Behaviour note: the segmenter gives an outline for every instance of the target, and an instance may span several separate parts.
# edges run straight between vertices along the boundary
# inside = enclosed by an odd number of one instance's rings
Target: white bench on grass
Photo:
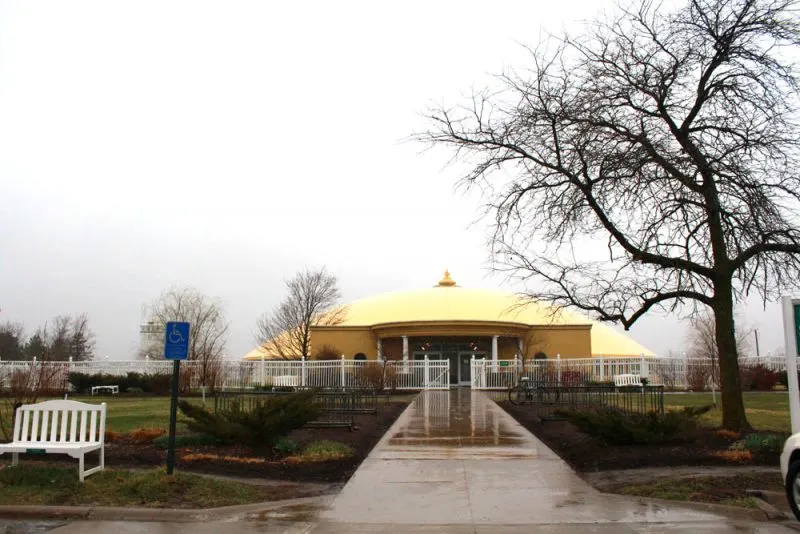
[[[635,374],[619,374],[614,376],[614,382],[616,387],[642,387],[641,375]]]
[[[104,385],[100,386],[91,386],[91,395],[95,395],[99,392],[105,392],[109,393],[113,395],[119,393],[119,385]]]
[[[272,376],[272,387],[291,387],[295,388],[299,387],[300,380],[298,376],[294,375],[281,375],[277,376]]]
[[[106,403],[98,405],[66,400],[52,400],[35,404],[21,405],[16,412],[12,443],[0,444],[0,454],[12,453],[12,465],[17,465],[19,461],[19,453],[42,454],[66,454],[79,460],[78,474],[81,482],[87,476],[104,469],[104,443],[106,412]],[[84,455],[99,449],[99,466],[84,471]]]

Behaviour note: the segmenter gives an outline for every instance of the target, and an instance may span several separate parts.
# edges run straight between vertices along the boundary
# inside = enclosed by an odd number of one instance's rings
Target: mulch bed
[[[288,437],[298,442],[301,448],[312,441],[327,440],[343,443],[354,449],[355,454],[349,458],[319,462],[292,462],[239,446],[207,446],[178,449],[176,453],[176,468],[184,471],[244,477],[276,479],[300,482],[324,482],[329,483],[346,482],[359,465],[406,407],[408,402],[390,402],[379,406],[377,415],[355,415],[356,428],[351,431],[346,428],[317,428],[296,430]],[[157,466],[166,464],[166,452],[149,443],[137,443],[123,436],[119,439],[105,445],[106,466],[123,467]],[[264,462],[230,461],[219,459],[184,460],[188,455],[212,454],[224,457],[264,459]]]
[[[654,467],[685,466],[732,466],[731,460],[714,456],[714,454],[725,451],[738,439],[718,437],[715,429],[700,427],[694,434],[679,442],[655,445],[612,446],[582,432],[569,422],[561,420],[541,420],[534,409],[529,406],[516,406],[507,401],[499,401],[498,404],[521,424],[552,449],[576,471],[585,472]],[[732,465],[760,465],[779,466],[779,454],[755,454],[751,460],[738,462]]]

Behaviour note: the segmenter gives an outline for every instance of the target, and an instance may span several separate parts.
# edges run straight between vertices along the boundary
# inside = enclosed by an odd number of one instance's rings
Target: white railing
[[[703,358],[609,357],[587,358],[563,358],[559,357],[545,360],[497,360],[473,359],[471,363],[471,385],[473,389],[494,390],[507,389],[516,383],[521,376],[527,376],[539,383],[553,383],[561,385],[578,385],[594,382],[609,382],[618,374],[636,374],[647,378],[653,383],[662,384],[669,388],[682,389],[708,389],[719,387],[718,364]],[[765,357],[761,358],[740,358],[739,365],[742,370],[760,365],[771,371],[780,372],[785,371],[786,366],[784,357]],[[800,357],[797,364],[800,368]]]
[[[449,360],[385,361],[359,361],[342,359],[319,361],[294,360],[224,361],[206,365],[198,361],[186,361],[181,364],[181,383],[194,390],[203,386],[230,389],[238,389],[296,384],[301,387],[349,389],[358,388],[376,388],[406,390],[449,389]],[[48,390],[67,390],[69,373],[96,374],[100,373],[113,376],[123,376],[131,372],[151,375],[172,373],[173,362],[160,360],[56,362],[39,362],[35,361],[0,361],[0,389],[10,389],[13,382],[27,381],[30,388],[35,382],[46,381]]]

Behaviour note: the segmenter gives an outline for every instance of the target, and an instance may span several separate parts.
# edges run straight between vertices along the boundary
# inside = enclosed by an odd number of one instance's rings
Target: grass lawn
[[[611,489],[613,493],[654,498],[685,501],[714,503],[755,508],[757,503],[745,493],[746,489],[761,489],[775,491],[783,491],[779,475],[770,477],[762,474],[740,474],[733,477],[729,476],[685,478],[678,478],[660,477],[648,483],[642,484],[626,485]]]
[[[758,430],[769,430],[787,433],[791,433],[788,398],[788,392],[744,392],[744,402],[748,420],[753,427]],[[712,393],[665,393],[665,408],[670,409],[679,409],[685,406],[699,406],[712,404]],[[717,396],[717,408],[713,409],[702,417],[702,421],[710,426],[721,426],[721,398],[718,391]]]
[[[0,505],[24,504],[29,505],[83,505],[137,507],[206,508],[260,502],[275,499],[273,489],[178,472],[170,477],[162,469],[152,469],[144,471],[106,470],[87,477],[84,483],[79,482],[75,468],[44,466],[22,465],[0,469]]]
[[[71,396],[69,400],[73,400],[100,405],[104,401],[107,405],[106,430],[121,433],[126,433],[138,428],[160,428],[167,429],[169,424],[169,415],[170,399],[166,397],[159,397]],[[177,429],[179,433],[186,429],[185,424],[186,418],[178,411]],[[203,403],[201,398],[189,398],[190,402]],[[207,406],[213,408],[213,400],[207,400]],[[7,413],[0,413],[0,416],[9,417]]]

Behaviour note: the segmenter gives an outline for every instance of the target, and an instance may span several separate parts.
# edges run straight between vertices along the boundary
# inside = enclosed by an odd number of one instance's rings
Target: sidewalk
[[[388,528],[394,531],[416,530],[439,531],[433,525],[448,526],[445,531],[471,532],[494,531],[518,531],[522,525],[549,525],[547,532],[582,532],[592,523],[597,532],[650,532],[653,523],[660,523],[659,530],[695,532],[726,532],[744,527],[744,532],[791,532],[776,523],[747,525],[713,513],[600,493],[577,476],[566,463],[481,392],[459,389],[450,391],[421,393],[387,433],[333,502],[330,509],[320,514],[321,524],[312,532],[369,532]]]

